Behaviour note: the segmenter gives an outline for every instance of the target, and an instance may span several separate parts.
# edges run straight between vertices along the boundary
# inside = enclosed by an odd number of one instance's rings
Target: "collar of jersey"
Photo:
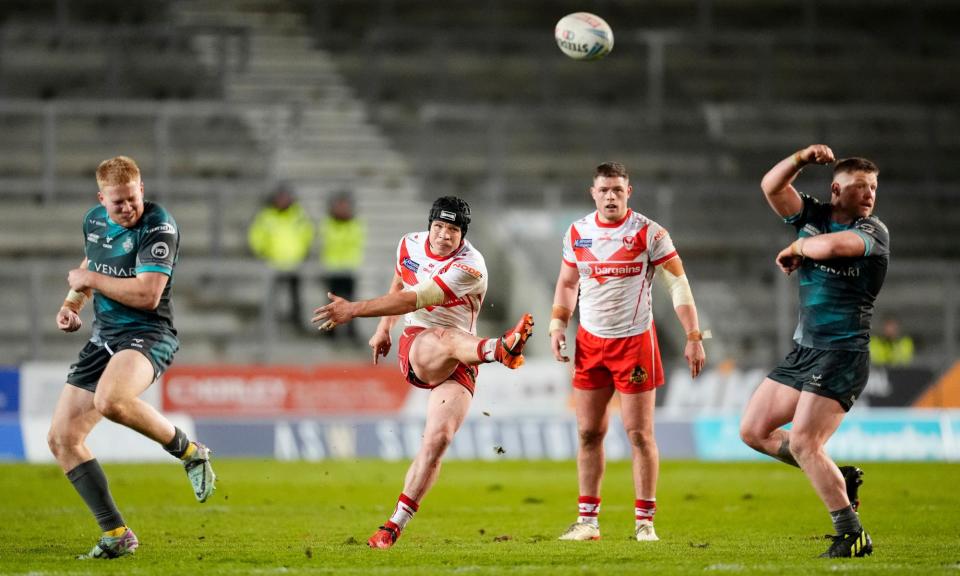
[[[605,223],[599,220],[599,210],[595,214],[595,221],[598,226],[604,228],[617,228],[621,226],[632,214],[632,209],[628,208],[628,209],[624,217],[618,221],[613,223]]]
[[[439,256],[432,252],[432,250],[429,244],[429,233],[425,241],[425,252],[428,257],[435,260],[440,261],[444,261],[449,259],[453,257],[459,253],[463,248],[465,244],[463,239],[458,247],[448,255],[443,257]]]
[[[114,236],[114,232],[119,233],[130,230],[130,229],[123,226],[115,222],[111,219],[109,215],[106,215],[106,220],[108,224],[107,228],[107,232],[108,236]]]

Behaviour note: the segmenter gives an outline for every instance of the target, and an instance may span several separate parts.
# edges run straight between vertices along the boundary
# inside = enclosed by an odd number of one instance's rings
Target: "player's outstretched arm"
[[[353,302],[340,297],[330,292],[327,294],[331,301],[330,303],[314,310],[314,316],[311,321],[324,331],[332,330],[335,326],[345,324],[358,317],[379,317],[400,315],[417,310],[417,293],[410,291],[391,293],[373,299]]]
[[[687,335],[684,355],[690,369],[692,378],[696,378],[702,371],[706,361],[706,357],[702,342],[703,335],[699,327],[698,315],[694,299],[680,257],[674,257],[660,265],[657,269],[657,273],[666,286],[671,295],[676,314]]]
[[[551,319],[548,330],[551,340],[551,348],[556,360],[562,362],[569,362],[570,358],[564,354],[567,346],[565,330],[576,306],[579,283],[579,273],[575,267],[562,263],[555,290],[555,295],[552,308]]]
[[[797,214],[803,209],[802,198],[792,184],[804,166],[811,163],[826,164],[836,161],[833,152],[828,146],[821,144],[815,144],[798,151],[777,163],[766,173],[761,182],[761,188],[768,202],[775,213],[784,218]]]

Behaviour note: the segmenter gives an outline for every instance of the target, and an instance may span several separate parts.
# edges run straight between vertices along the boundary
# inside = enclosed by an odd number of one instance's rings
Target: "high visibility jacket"
[[[870,346],[871,362],[876,365],[893,366],[901,366],[908,365],[912,362],[914,353],[914,344],[912,339],[908,336],[902,336],[894,340],[890,340],[882,337],[873,337],[870,342]]]
[[[354,218],[346,220],[342,220],[327,216],[324,220],[321,229],[321,239],[322,243],[321,262],[326,270],[355,270],[362,265],[366,238],[366,227],[362,222]]]
[[[251,250],[259,257],[278,270],[292,270],[301,264],[309,253],[314,237],[314,225],[309,216],[301,206],[295,203],[283,211],[271,206],[265,207],[257,214],[248,232],[248,240]]]

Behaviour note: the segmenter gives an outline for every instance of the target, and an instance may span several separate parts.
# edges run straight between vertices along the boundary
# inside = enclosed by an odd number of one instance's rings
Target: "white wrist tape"
[[[78,292],[71,289],[68,293],[63,304],[63,306],[77,313],[81,310],[84,305],[87,298],[86,294],[82,292]]]
[[[552,318],[549,324],[548,329],[548,334],[556,331],[565,332],[567,327],[567,323],[557,318]]]
[[[665,284],[671,296],[674,308],[683,305],[695,305],[694,299],[690,287],[689,283],[685,274],[678,276],[662,267],[658,267],[656,272]]]
[[[417,296],[416,305],[417,309],[442,304],[445,298],[445,294],[438,284],[432,280],[428,280],[415,285],[413,289]]]

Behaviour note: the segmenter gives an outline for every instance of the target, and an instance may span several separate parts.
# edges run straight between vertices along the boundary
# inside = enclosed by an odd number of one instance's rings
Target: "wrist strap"
[[[710,330],[706,330],[701,332],[700,330],[694,330],[687,333],[687,341],[701,341],[712,338],[712,334]]]
[[[79,313],[83,306],[87,298],[87,296],[82,292],[78,292],[72,289],[68,293],[64,301],[63,306],[71,310],[76,313]]]

